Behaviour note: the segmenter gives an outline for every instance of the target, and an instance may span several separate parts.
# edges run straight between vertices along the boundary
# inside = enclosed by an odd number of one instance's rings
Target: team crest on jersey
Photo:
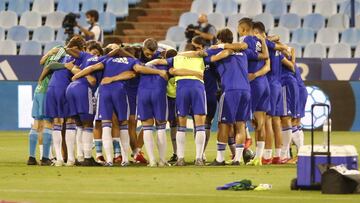
[[[114,58],[112,61],[116,63],[120,63],[129,64],[129,62],[127,58],[126,57],[122,57],[120,58]]]

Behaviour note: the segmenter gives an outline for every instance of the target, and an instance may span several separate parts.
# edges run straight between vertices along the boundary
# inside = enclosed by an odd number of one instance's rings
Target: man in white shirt
[[[81,25],[77,24],[77,26],[80,30],[85,36],[86,41],[93,40],[94,40],[102,44],[103,42],[103,31],[99,24],[98,25],[99,13],[95,10],[90,10],[88,11],[87,11],[85,15],[86,15],[87,23],[91,25],[86,28],[82,27]]]

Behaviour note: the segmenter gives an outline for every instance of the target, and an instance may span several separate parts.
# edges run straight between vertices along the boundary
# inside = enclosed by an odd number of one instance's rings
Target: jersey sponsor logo
[[[92,61],[97,62],[98,61],[98,57],[96,56],[90,58],[86,61],[91,62]]]
[[[129,62],[127,58],[123,57],[119,58],[114,58],[112,61],[116,63],[120,63],[129,64]]]
[[[7,60],[5,60],[0,63],[0,80],[18,80],[18,78],[12,68]]]

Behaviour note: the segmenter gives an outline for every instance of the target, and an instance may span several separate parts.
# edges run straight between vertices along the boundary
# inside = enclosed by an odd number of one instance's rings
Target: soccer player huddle
[[[218,115],[217,150],[216,159],[207,165],[218,166],[225,165],[225,151],[228,144],[232,155],[231,165],[286,164],[290,159],[289,149],[293,141],[298,148],[303,145],[304,137],[301,127],[300,120],[304,115],[307,92],[295,62],[295,50],[282,43],[278,36],[266,36],[264,24],[248,18],[242,18],[238,25],[238,33],[241,37],[240,42],[233,43],[233,32],[226,28],[219,30],[216,36],[217,44],[206,48],[206,42],[199,36],[195,36],[190,43],[186,45],[184,52],[178,53],[173,49],[160,48],[155,40],[150,38],[144,41],[142,46],[120,46],[112,43],[104,48],[96,42],[85,42],[81,36],[75,36],[64,46],[55,47],[42,57],[40,63],[44,67],[34,94],[33,109],[34,123],[29,135],[30,151],[28,165],[36,165],[35,153],[38,140],[41,141],[41,165],[70,166],[111,166],[116,165],[127,166],[131,163],[147,163],[149,167],[163,166],[185,166],[187,119],[192,116],[194,127],[194,138],[196,149],[194,163],[197,167],[206,165],[205,151],[210,137],[210,131],[217,109]],[[250,125],[254,128],[256,148],[255,156],[248,160],[243,156],[253,142],[248,129]],[[166,126],[169,122],[173,156],[167,161],[167,149]],[[141,130],[137,136],[137,120],[141,121]],[[144,145],[148,160],[145,159],[141,149]],[[95,146],[96,158],[93,158],[93,146]],[[272,142],[276,143],[274,153],[272,149]],[[52,159],[52,147],[56,155]],[[155,155],[155,144],[159,155]],[[156,130],[156,142],[153,134]]]

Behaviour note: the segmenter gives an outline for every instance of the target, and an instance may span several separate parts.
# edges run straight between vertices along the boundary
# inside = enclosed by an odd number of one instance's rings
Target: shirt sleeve
[[[92,34],[93,32],[94,34],[94,38],[93,39],[97,41],[100,41],[100,37],[101,31],[100,26],[96,25],[91,29]]]
[[[174,65],[174,57],[173,57],[166,59],[166,60],[169,67],[173,67]]]
[[[270,49],[274,50],[275,48],[275,43],[269,40],[266,40],[266,44],[268,48],[269,49]]]
[[[244,50],[245,54],[246,53],[248,60],[258,60],[258,53],[256,51],[249,49]]]

